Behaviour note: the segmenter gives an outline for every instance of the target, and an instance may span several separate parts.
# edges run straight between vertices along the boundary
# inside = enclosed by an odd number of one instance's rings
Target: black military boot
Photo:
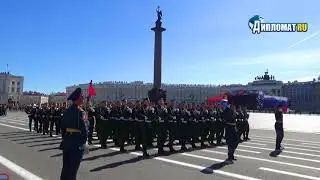
[[[175,153],[177,151],[171,146],[169,147],[170,153]]]
[[[101,146],[102,149],[107,149],[107,147],[106,143],[102,143]]]
[[[187,151],[188,150],[185,145],[183,146],[181,146],[181,150],[183,151]]]
[[[162,149],[164,148],[159,148],[158,150],[158,154],[164,154],[166,152]]]
[[[141,149],[141,147],[136,145],[135,147],[135,151],[140,151]]]
[[[125,150],[124,147],[120,147],[120,152],[124,152],[122,153],[127,152],[126,148]]]
[[[146,152],[148,151],[143,151],[143,157],[148,158],[151,156]]]

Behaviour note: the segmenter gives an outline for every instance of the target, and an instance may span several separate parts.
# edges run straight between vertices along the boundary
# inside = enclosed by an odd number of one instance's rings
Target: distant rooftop
[[[0,75],[4,75],[14,77],[23,78],[23,76],[15,75],[14,75],[9,72],[0,72]]]
[[[26,91],[22,93],[24,94],[22,95],[27,95],[40,96],[47,96],[47,94],[42,93],[34,91]]]
[[[152,83],[145,83],[142,81],[135,81],[131,82],[123,81],[103,81],[105,82],[101,82],[93,83],[93,85],[139,85],[143,86],[143,85],[147,86],[151,86],[154,84]],[[215,85],[205,84],[176,84],[162,83],[162,86],[165,87],[219,87]],[[70,86],[66,87],[69,88],[83,86],[88,86],[89,83],[85,83],[87,84],[77,84]]]
[[[52,93],[49,95],[54,96],[66,96],[68,94],[64,92],[55,92],[57,93]]]
[[[275,76],[271,75],[270,76],[268,70],[266,70],[264,74],[265,75],[260,76],[256,76],[255,79],[255,81],[266,81],[275,80]]]

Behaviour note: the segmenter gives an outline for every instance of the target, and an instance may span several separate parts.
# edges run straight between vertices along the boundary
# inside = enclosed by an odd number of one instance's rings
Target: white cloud
[[[272,66],[283,67],[287,67],[289,68],[303,66],[310,66],[316,63],[320,63],[320,49],[318,48],[316,49],[312,49],[300,51],[285,51],[285,52],[269,54],[255,57],[242,57],[231,61],[232,66],[233,65],[258,65],[270,67]]]

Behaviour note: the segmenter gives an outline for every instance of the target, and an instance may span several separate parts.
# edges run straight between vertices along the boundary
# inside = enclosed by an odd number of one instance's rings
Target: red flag
[[[89,84],[88,91],[88,97],[95,96],[96,96],[96,92],[92,84],[92,79]]]

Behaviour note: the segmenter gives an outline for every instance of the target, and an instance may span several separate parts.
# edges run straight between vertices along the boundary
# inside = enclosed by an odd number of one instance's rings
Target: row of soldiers
[[[43,104],[39,106],[38,107],[35,103],[33,106],[30,105],[25,108],[25,112],[28,114],[29,120],[29,131],[31,132],[32,130],[32,123],[34,123],[34,128],[33,130],[37,132],[38,133],[43,133],[43,135],[48,134],[52,137],[54,130],[54,126],[55,128],[55,133],[57,136],[60,132],[61,134],[60,126],[60,122],[63,115],[63,113],[66,109],[66,104],[53,104],[51,105],[47,104]]]
[[[93,132],[96,131],[102,148],[107,148],[107,139],[112,139],[116,146],[119,146],[121,152],[126,152],[125,144],[135,144],[135,150],[142,150],[144,156],[148,156],[147,149],[153,147],[157,147],[159,155],[165,153],[164,147],[168,147],[171,152],[175,152],[173,146],[176,139],[181,146],[181,150],[187,150],[186,144],[189,143],[193,148],[197,148],[196,143],[200,143],[201,147],[205,147],[208,145],[220,145],[223,138],[228,138],[225,136],[226,118],[223,106],[211,106],[195,104],[178,104],[174,101],[166,103],[161,100],[157,103],[152,103],[147,99],[142,101],[130,102],[124,100],[117,102],[102,102],[95,107],[89,106],[83,107],[88,113],[89,126],[88,143],[91,144],[93,140]],[[27,106],[26,111],[29,117],[29,130],[32,131],[32,121],[34,124],[34,131],[52,136],[55,127],[56,136],[60,133],[60,122],[64,112],[67,108],[67,104],[55,104],[51,105],[45,104],[40,106]],[[249,130],[249,126],[248,121],[249,115],[244,107],[239,106],[235,111],[236,117],[237,131],[239,139],[248,140]]]
[[[165,146],[169,147],[170,152],[176,151],[173,147],[175,140],[178,140],[182,150],[187,150],[186,144],[189,143],[193,148],[197,148],[196,143],[200,142],[201,147],[215,144],[220,145],[223,137],[228,138],[224,136],[226,124],[228,119],[223,106],[218,106],[212,107],[204,105],[186,104],[177,105],[174,101],[167,103],[161,100],[157,103],[152,103],[146,99],[145,101],[128,102],[125,100],[114,103],[101,102],[95,109],[91,107],[88,108],[89,130],[88,140],[89,144],[92,142],[92,134],[95,127],[102,148],[107,148],[106,140],[111,137],[115,144],[120,147],[120,151],[125,152],[125,141],[128,144],[135,144],[135,150],[141,150],[142,145],[143,156],[148,156],[147,149],[154,146],[155,139],[159,154],[163,154]],[[245,109],[239,106],[234,112],[236,120],[238,140],[243,136],[243,140],[248,140],[249,130],[249,125],[248,121],[249,115]]]
[[[7,114],[7,109],[8,109],[6,104],[0,104],[0,116],[6,116]]]

